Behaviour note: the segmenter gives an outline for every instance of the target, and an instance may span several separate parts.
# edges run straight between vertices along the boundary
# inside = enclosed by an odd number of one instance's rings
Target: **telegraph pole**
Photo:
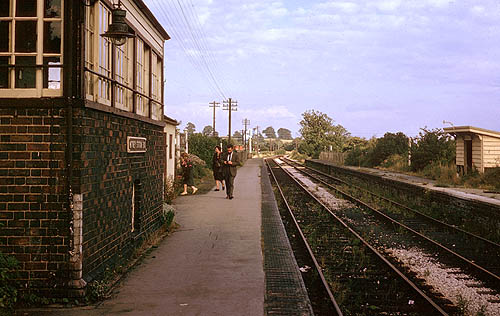
[[[209,102],[209,107],[213,107],[213,134],[214,138],[216,134],[215,125],[215,111],[218,106],[219,108],[219,103],[215,101],[214,101],[210,103]]]
[[[237,101],[234,101],[230,98],[229,97],[227,101],[224,100],[223,103],[223,110],[228,110],[229,112],[229,123],[228,140],[229,145],[231,142],[231,112],[233,111],[237,111]]]
[[[244,147],[246,152],[247,148],[247,142],[246,138],[247,134],[247,126],[251,125],[250,124],[250,120],[249,120],[245,118],[246,119],[242,120],[242,124],[244,125]]]

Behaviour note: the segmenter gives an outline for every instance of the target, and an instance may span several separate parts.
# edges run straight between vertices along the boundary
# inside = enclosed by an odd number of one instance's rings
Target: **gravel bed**
[[[480,286],[481,283],[469,276],[461,274],[459,270],[447,268],[434,260],[431,255],[426,253],[419,249],[395,249],[393,248],[386,251],[395,257],[412,271],[417,273],[418,277],[425,279],[427,283],[457,306],[464,308],[464,315],[491,315],[491,316],[500,315],[500,303],[489,303],[488,300],[500,300],[500,295],[480,294],[477,292],[495,292],[490,289],[483,287],[469,287],[468,285]]]
[[[482,287],[480,282],[456,269],[448,268],[436,261],[432,255],[416,248],[409,249],[393,248],[388,248],[387,253],[398,260],[406,266],[420,278],[426,280],[427,284],[433,287],[435,291],[440,293],[455,305],[463,309],[464,315],[487,315],[495,316],[500,315],[500,303],[492,303],[488,300],[495,301],[500,300],[500,295],[482,294],[479,292],[496,292],[488,288]],[[348,208],[354,206],[350,202],[337,198],[320,186],[310,180],[298,171],[292,167],[284,167],[303,183],[306,187],[311,188],[311,192],[324,203],[333,209],[338,210],[344,208]],[[283,166],[284,162],[278,159],[274,159],[277,163]]]

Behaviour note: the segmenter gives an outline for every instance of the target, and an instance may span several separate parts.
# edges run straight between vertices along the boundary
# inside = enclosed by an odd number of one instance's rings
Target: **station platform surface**
[[[112,297],[97,305],[78,308],[53,310],[44,309],[18,314],[43,316],[62,315],[68,316],[97,315],[266,315],[265,297],[272,297],[273,288],[266,292],[266,281],[265,266],[278,266],[277,276],[290,288],[291,294],[275,293],[281,297],[286,297],[299,307],[287,306],[295,309],[297,314],[310,315],[312,310],[303,284],[281,223],[269,180],[265,174],[267,185],[263,203],[261,174],[265,172],[262,159],[249,159],[238,171],[235,181],[234,200],[225,199],[225,191],[213,191],[203,194],[181,196],[176,199],[174,205],[176,210],[175,221],[180,227],[160,243],[158,247],[148,254],[142,263],[128,273],[112,293]],[[274,240],[270,249],[264,250],[265,235]],[[264,261],[264,253],[278,254],[278,259],[268,255]],[[262,214],[273,214],[265,216],[267,224],[262,223]],[[267,232],[261,231],[265,225]],[[281,239],[275,242],[278,235]],[[272,274],[269,279],[274,281]]]

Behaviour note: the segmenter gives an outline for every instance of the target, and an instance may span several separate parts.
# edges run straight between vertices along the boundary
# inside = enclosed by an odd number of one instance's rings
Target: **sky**
[[[357,0],[347,1],[285,0],[144,0],[171,37],[165,44],[165,114],[181,122],[181,130],[189,122],[195,124],[197,133],[212,124],[213,110],[208,103],[230,98],[237,101],[237,111],[232,113],[232,132],[243,129],[242,119],[250,120],[250,128],[288,128],[294,137],[300,136],[300,122],[305,111],[316,110],[326,114],[354,136],[368,138],[381,137],[387,132],[402,132],[409,136],[417,136],[421,128],[438,128],[468,125],[500,132],[500,2],[496,0]],[[228,134],[228,111],[216,108],[216,129],[221,136]]]

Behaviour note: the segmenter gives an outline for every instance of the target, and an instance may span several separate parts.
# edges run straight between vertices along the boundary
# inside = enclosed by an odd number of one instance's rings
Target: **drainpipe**
[[[67,134],[66,164],[67,176],[67,193],[70,216],[69,229],[69,239],[70,243],[68,269],[69,273],[69,279],[67,284],[69,297],[81,297],[85,296],[86,283],[83,279],[83,255],[82,251],[83,239],[83,203],[81,194],[74,194],[72,186],[73,182],[73,127],[74,123],[73,118],[74,113],[73,109],[82,102],[83,80],[83,57],[82,50],[84,46],[82,32],[82,21],[85,21],[84,16],[84,10],[81,10],[81,3],[76,1],[67,2],[65,15],[72,19],[65,19],[65,34],[76,34],[65,42],[64,50],[65,54],[68,58],[65,58],[64,77],[64,92],[67,102],[66,114]]]

